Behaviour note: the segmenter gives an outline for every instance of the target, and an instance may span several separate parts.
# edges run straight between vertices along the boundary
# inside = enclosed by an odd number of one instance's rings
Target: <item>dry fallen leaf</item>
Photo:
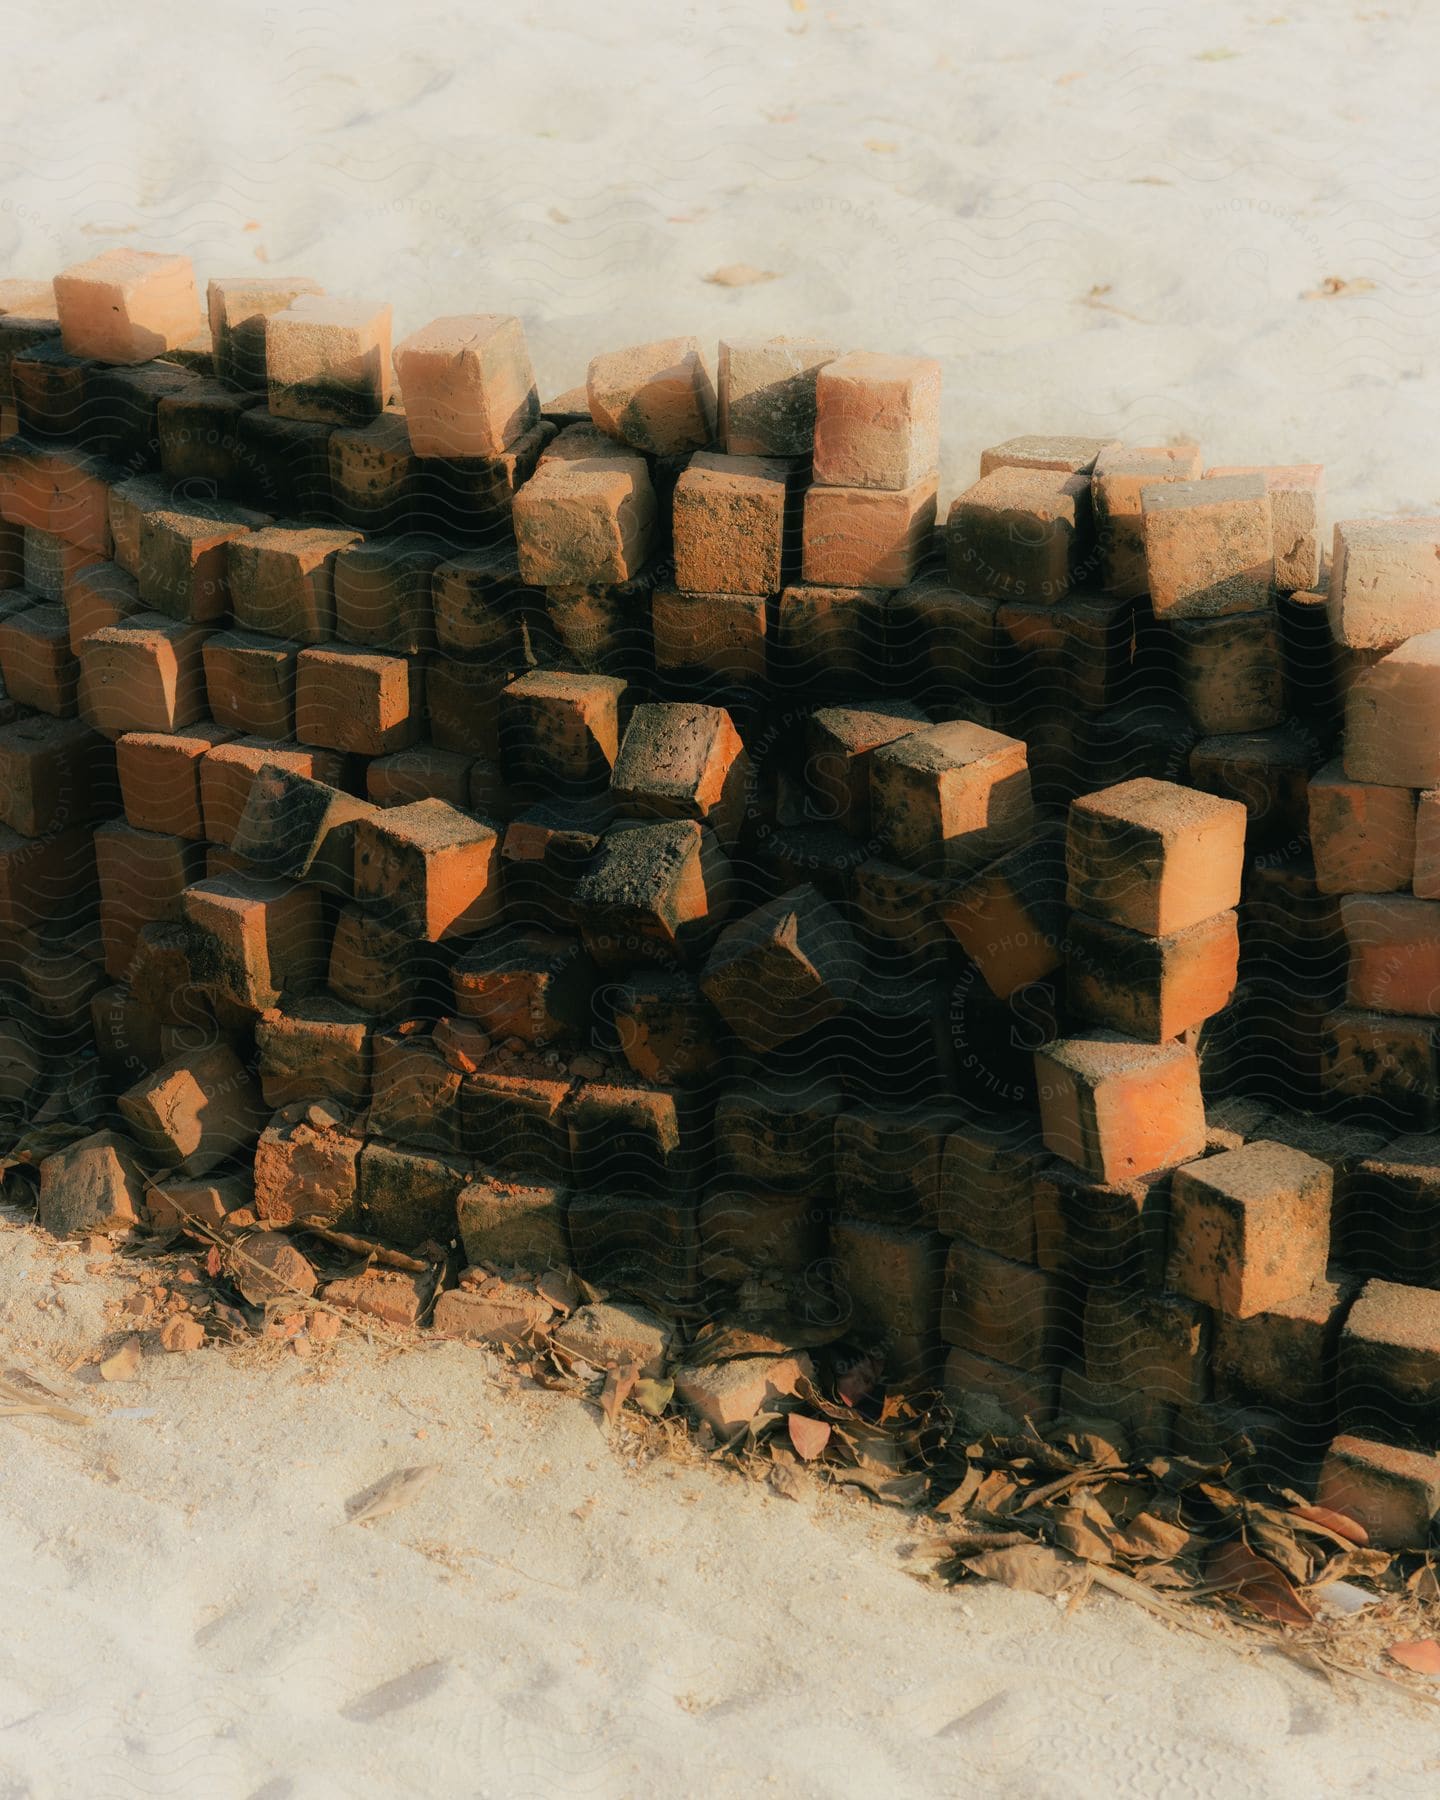
[[[1300,1597],[1284,1574],[1273,1564],[1254,1554],[1236,1538],[1218,1547],[1210,1557],[1206,1572],[1209,1581],[1236,1594],[1263,1616],[1282,1623],[1306,1624],[1314,1618],[1314,1612]]]
[[[1389,1646],[1387,1653],[1392,1660],[1410,1671],[1440,1677],[1440,1643],[1432,1639],[1397,1643]]]
[[[1351,294],[1374,290],[1376,283],[1365,277],[1347,278],[1328,276],[1323,278],[1318,288],[1302,292],[1301,299],[1313,300],[1343,297]]]
[[[103,1380],[110,1382],[127,1381],[133,1379],[138,1370],[141,1354],[140,1338],[131,1336],[112,1355],[100,1363],[99,1372]]]
[[[22,1388],[7,1380],[0,1380],[0,1416],[22,1416],[49,1417],[61,1422],[84,1425],[90,1422],[87,1416],[66,1406],[57,1397],[51,1397],[50,1391],[32,1377],[17,1372],[26,1385]]]
[[[636,1381],[630,1396],[638,1407],[649,1416],[659,1418],[673,1397],[675,1384],[672,1378],[659,1379],[646,1377]]]
[[[1012,1588],[1048,1596],[1067,1594],[1087,1587],[1090,1579],[1087,1565],[1056,1549],[1035,1542],[1006,1548],[986,1550],[964,1558],[965,1567],[973,1573]]]
[[[707,283],[724,287],[739,287],[767,282],[780,278],[778,272],[763,270],[745,262],[722,266],[701,277]]]
[[[787,1427],[790,1440],[798,1454],[806,1461],[814,1460],[822,1454],[831,1437],[831,1427],[827,1422],[813,1419],[799,1413],[790,1413],[787,1417]]]
[[[388,1515],[414,1502],[428,1486],[438,1472],[439,1465],[426,1463],[398,1470],[347,1502],[346,1509],[350,1522],[360,1524]]]
[[[1349,1516],[1329,1508],[1307,1503],[1294,1506],[1292,1510],[1301,1519],[1320,1525],[1358,1545],[1368,1545],[1368,1534],[1364,1526]]]

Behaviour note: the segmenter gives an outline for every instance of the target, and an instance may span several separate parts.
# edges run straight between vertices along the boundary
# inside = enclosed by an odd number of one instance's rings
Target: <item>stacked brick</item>
[[[284,277],[210,282],[205,313],[185,260],[114,251],[47,284],[0,284],[0,677],[0,977],[10,1002],[0,1092],[8,1138],[70,1119],[92,1129],[39,1163],[40,1218],[62,1232],[199,1223],[243,1243],[252,1300],[312,1290],[307,1231],[378,1238],[427,1267],[328,1284],[332,1303],[491,1337],[523,1329],[532,1295],[455,1278],[561,1264],[688,1327],[718,1314],[791,1320],[900,1380],[937,1384],[967,1414],[1115,1419],[1143,1447],[1231,1455],[1360,1513],[1384,1542],[1421,1542],[1440,1503],[1440,1173],[1431,910],[1440,906],[1440,767],[1430,769],[1440,533],[1428,522],[1338,527],[1326,594],[1318,468],[1207,470],[1194,446],[1026,436],[994,447],[938,524],[939,365],[800,339],[725,342],[713,367],[693,338],[597,356],[583,389],[542,406],[519,320],[492,314],[437,320],[391,348],[389,309]]]

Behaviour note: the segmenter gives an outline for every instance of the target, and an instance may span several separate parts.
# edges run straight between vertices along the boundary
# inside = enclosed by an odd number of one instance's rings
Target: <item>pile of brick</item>
[[[1203,469],[1195,447],[1027,437],[996,446],[938,524],[939,366],[789,338],[722,343],[716,368],[684,337],[596,357],[584,388],[541,405],[519,321],[492,315],[437,320],[390,350],[390,310],[280,278],[211,281],[206,321],[185,259],[114,250],[45,284],[0,283],[0,677],[1,1124],[37,1166],[40,1220],[65,1233],[192,1225],[243,1245],[261,1297],[312,1293],[317,1229],[404,1253],[324,1291],[333,1304],[476,1336],[495,1328],[493,1277],[561,1265],[689,1330],[715,1316],[786,1317],[977,1415],[1112,1418],[1145,1449],[1231,1456],[1361,1516],[1382,1544],[1422,1543],[1440,1506],[1440,1147],[1435,1036],[1440,976],[1440,520],[1340,524],[1324,569],[1319,468]]]

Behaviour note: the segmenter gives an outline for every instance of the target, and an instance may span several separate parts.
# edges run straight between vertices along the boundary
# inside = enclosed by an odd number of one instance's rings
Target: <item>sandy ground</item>
[[[0,1794],[62,1800],[78,1794],[292,1797],[381,1795],[782,1796],[1114,1795],[1433,1795],[1440,1776],[1434,1712],[1360,1688],[1335,1690],[1287,1660],[1178,1632],[1105,1595],[1066,1615],[1052,1601],[984,1586],[941,1592],[906,1573],[916,1532],[901,1516],[819,1489],[795,1503],[708,1463],[659,1457],[580,1400],[529,1386],[465,1345],[394,1351],[352,1335],[309,1361],[261,1342],[173,1357],[150,1345],[134,1381],[108,1385],[74,1359],[122,1343],[125,1329],[103,1306],[136,1291],[134,1262],[100,1263],[0,1214],[0,1368],[37,1374],[93,1423],[0,1419]],[[438,1471],[413,1505],[368,1525],[349,1522],[345,1502],[395,1470],[425,1463]]]
[[[116,242],[186,249],[204,275],[291,270],[394,302],[398,333],[445,312],[510,309],[524,316],[546,388],[577,382],[592,351],[655,335],[818,331],[846,345],[930,350],[946,362],[946,491],[971,480],[980,446],[1029,429],[1200,439],[1210,461],[1324,460],[1336,514],[1437,506],[1438,27],[1421,5],[1192,6],[739,0],[380,5],[6,0],[0,136],[0,274],[42,274]],[[1440,1781],[1434,1716],[1179,1634],[1105,1598],[1066,1618],[1049,1602],[995,1590],[944,1596],[907,1578],[894,1520],[838,1500],[782,1502],[705,1466],[635,1465],[576,1401],[497,1383],[482,1356],[452,1347],[393,1357],[351,1342],[322,1366],[223,1352],[149,1360],[128,1387],[92,1389],[63,1369],[105,1341],[108,1276],[85,1276],[83,1257],[11,1224],[0,1232],[0,1361],[60,1381],[97,1420],[87,1429],[0,1420],[0,1795],[316,1796],[377,1794],[1210,1795],[1434,1794]],[[346,1524],[343,1501],[395,1467],[432,1460],[441,1471],[415,1507],[369,1527]],[[775,278],[728,289],[703,278],[739,262]]]

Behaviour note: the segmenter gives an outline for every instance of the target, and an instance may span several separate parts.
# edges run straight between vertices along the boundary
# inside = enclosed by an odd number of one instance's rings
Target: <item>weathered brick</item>
[[[192,928],[191,965],[197,981],[243,1007],[259,1011],[278,1005],[283,994],[303,992],[322,981],[329,948],[319,891],[311,887],[225,874],[190,884],[182,898],[183,915]]]
[[[501,765],[507,782],[519,791],[535,791],[545,796],[557,786],[575,792],[599,792],[609,783],[618,753],[626,687],[621,679],[600,675],[534,670],[509,683],[502,692],[500,712]]]
[[[1381,1012],[1431,1018],[1440,1017],[1440,902],[1418,899],[1408,895],[1345,894],[1339,904],[1349,953],[1348,1004]]]
[[[843,917],[808,883],[763,905],[722,930],[701,977],[702,990],[736,1035],[750,1048],[763,1053],[837,1017],[854,993],[860,976],[860,949]]]
[[[933,359],[858,351],[843,355],[823,365],[817,373],[814,475],[816,482],[831,487],[906,490],[937,473],[939,457],[940,364]]]
[[[1286,594],[1314,588],[1321,575],[1323,556],[1321,533],[1324,510],[1324,471],[1321,465],[1264,466],[1236,465],[1207,468],[1206,479],[1254,476],[1263,478],[1270,499],[1275,587]]]
[[[1064,598],[1083,569],[1082,560],[1089,548],[1089,475],[1002,466],[985,475],[952,502],[946,520],[947,563],[950,581],[959,590],[1004,599],[1051,602]]]
[[[461,1190],[458,1199],[458,1226],[467,1261],[490,1268],[520,1267],[530,1269],[567,1266],[570,1256],[566,1224],[566,1194],[558,1187],[518,1183],[494,1174],[480,1173]]]
[[[255,1084],[228,1046],[223,1043],[175,1060],[142,1079],[117,1098],[117,1106],[143,1152],[163,1168],[177,1169],[186,1176],[201,1176],[228,1159],[247,1154],[262,1129],[261,1099]]]
[[[644,959],[687,966],[704,956],[723,923],[731,905],[733,871],[715,835],[693,820],[645,822],[620,821],[605,832],[596,859],[572,886],[571,898],[588,953],[603,968],[627,968]]]
[[[11,701],[57,717],[74,715],[80,666],[70,647],[68,623],[62,606],[52,603],[23,606],[0,617],[0,678]]]
[[[1248,612],[1269,607],[1274,583],[1271,506],[1266,481],[1258,474],[1209,479],[1162,482],[1143,488],[1140,496],[1147,580],[1152,609],[1160,619],[1191,619]]]
[[[133,1153],[135,1147],[122,1135],[105,1129],[84,1137],[42,1159],[39,1169],[38,1223],[60,1238],[94,1233],[126,1236],[140,1224],[145,1211],[146,1179]]]
[[[1064,837],[1057,830],[1045,830],[947,893],[937,906],[940,919],[980,972],[991,992],[1003,1000],[1060,967],[1065,959],[1070,915],[1067,907]]]
[[[868,1336],[874,1349],[882,1351],[889,1373],[900,1378],[917,1378],[932,1373],[937,1360],[941,1289],[945,1245],[937,1233],[836,1218],[829,1233],[836,1295],[851,1308],[850,1339],[863,1343]]]
[[[899,589],[912,581],[930,545],[936,518],[937,482],[931,475],[898,492],[865,487],[813,486],[805,494],[802,535],[802,577],[807,585]]]
[[[1405,1450],[1347,1434],[1335,1438],[1325,1459],[1315,1494],[1320,1504],[1354,1519],[1366,1530],[1370,1544],[1381,1550],[1424,1549],[1440,1509],[1440,1456]]]
[[[1334,527],[1327,606],[1335,642],[1354,650],[1389,650],[1420,634],[1428,634],[1440,626],[1440,520],[1430,516],[1338,521]]]
[[[540,1047],[558,1038],[580,1034],[590,1026],[595,972],[573,939],[549,934],[507,932],[482,935],[457,960],[452,971],[456,1013],[477,1022],[497,1042],[514,1037]]]
[[[871,813],[877,835],[897,861],[924,871],[960,877],[1016,847],[1029,830],[1033,816],[1025,743],[965,720],[955,720],[906,735],[877,749],[869,760]]]
[[[1440,786],[1440,628],[1409,637],[1355,677],[1346,696],[1343,763],[1346,775],[1355,781],[1414,788]],[[1430,558],[1440,568],[1440,558]]]
[[[648,560],[655,538],[657,513],[655,493],[644,457],[617,448],[610,453],[594,450],[584,457],[560,456],[543,458],[535,474],[516,495],[512,514],[521,576],[532,587],[601,587],[631,580]]]
[[[89,821],[99,810],[112,808],[115,783],[112,753],[105,741],[78,720],[31,715],[0,727],[0,823],[28,838],[33,838]]]
[[[421,457],[486,457],[498,455],[539,421],[539,401],[523,327],[518,318],[497,313],[438,318],[396,345],[393,358],[413,449]]]
[[[337,555],[359,542],[355,533],[330,527],[281,525],[265,527],[231,540],[227,549],[227,584],[237,623],[253,631],[304,644],[323,643],[335,634],[334,572]]]
[[[999,1256],[960,1237],[950,1243],[943,1279],[940,1330],[947,1344],[1037,1374],[1053,1368],[1080,1339],[1073,1288],[1067,1277]]]
[[[332,575],[337,637],[346,642],[396,654],[415,654],[435,647],[431,586],[434,572],[446,558],[448,548],[440,541],[416,532],[354,543],[336,553]]]
[[[271,779],[289,777],[335,784],[342,774],[341,758],[332,752],[303,745],[283,744],[260,738],[231,738],[214,745],[203,754],[200,766],[201,805],[205,837],[218,846],[232,847],[246,814],[252,791],[262,768],[272,771]]]
[[[568,1178],[571,1169],[569,1133],[563,1112],[571,1091],[571,1082],[546,1076],[482,1070],[465,1078],[461,1098],[466,1149],[484,1166],[529,1178],[562,1181]]]
[[[433,943],[480,929],[498,917],[501,902],[498,860],[498,837],[494,829],[440,800],[422,800],[403,806],[374,811],[358,819],[355,829],[354,876],[356,898],[374,903],[414,935]]]
[[[373,1140],[366,1143],[360,1156],[359,1218],[362,1231],[413,1250],[428,1242],[448,1245],[457,1235],[456,1202],[470,1172],[462,1160],[419,1151],[405,1150]]]
[[[376,816],[375,806],[283,765],[262,763],[255,773],[231,841],[232,849],[265,877],[308,882],[346,899],[354,897],[355,838],[360,822]]]
[[[1239,949],[1236,914],[1229,910],[1160,938],[1079,913],[1071,915],[1065,937],[1069,1000],[1077,1017],[1086,1023],[1154,1042],[1178,1037],[1223,1009],[1235,991]]]
[[[1258,1139],[1240,1149],[1211,1156],[1178,1171],[1172,1185],[1173,1212],[1169,1280],[1174,1290],[1240,1319],[1275,1311],[1279,1305],[1311,1290],[1326,1276],[1334,1176],[1327,1165],[1290,1147]]]
[[[587,372],[587,393],[592,420],[604,431],[639,450],[669,457],[708,445],[714,437],[716,402],[713,380],[694,338],[679,336],[593,357]]]
[[[676,579],[680,589],[699,594],[771,595],[780,590],[784,557],[789,479],[788,464],[774,460],[696,452],[676,484],[673,500],[673,524]]]
[[[265,514],[217,502],[192,502],[142,511],[140,516],[138,581],[140,597],[146,607],[176,620],[211,624],[223,618],[231,602],[228,581],[228,547],[230,542],[271,523]]]
[[[1281,724],[1287,713],[1278,616],[1270,609],[1217,616],[1173,618],[1168,629],[1175,657],[1177,690],[1197,731],[1208,735],[1258,731]]]
[[[325,1110],[311,1105],[290,1104],[277,1113],[260,1136],[254,1152],[254,1205],[257,1216],[269,1226],[280,1227],[312,1223],[325,1226],[354,1225],[357,1218],[357,1199],[362,1139],[335,1122]]]
[[[463,1126],[461,1114],[461,1071],[450,1064],[426,1032],[411,1028],[408,1022],[376,1034],[373,1041],[372,1097],[367,1126],[370,1134],[409,1147],[459,1152],[463,1147]]]
[[[1112,446],[1098,454],[1091,477],[1091,495],[1104,587],[1112,594],[1133,598],[1146,593],[1148,584],[1141,499],[1148,485],[1160,482],[1194,482],[1201,474],[1201,457],[1195,445],[1155,447]]]
[[[832,1188],[834,1124],[844,1105],[838,1084],[819,1076],[781,1076],[767,1074],[763,1080],[752,1080],[726,1090],[717,1101],[714,1129],[717,1163],[742,1183],[760,1188],[826,1195]]]
[[[282,310],[267,316],[264,327],[264,352],[270,413],[296,420],[344,424],[370,419],[382,411],[388,397],[391,343],[391,308],[387,305],[314,294],[299,294]]]
[[[813,449],[816,411],[816,382],[820,370],[840,353],[837,348],[814,339],[781,337],[765,339],[720,339],[718,358],[718,434],[725,449],[732,455],[787,457],[808,457]]]
[[[1151,935],[1168,935],[1234,907],[1239,898],[1245,843],[1245,810],[1238,804],[1148,777],[1080,798],[1070,809],[1067,851],[1069,905],[1082,912]]]
[[[265,1103],[273,1107],[324,1101],[351,1108],[362,1108],[369,1099],[372,1056],[372,1025],[367,1016],[344,1002],[322,995],[288,998],[281,1007],[266,1012],[256,1023],[257,1070]]]
[[[1143,1044],[1108,1032],[1056,1041],[1034,1055],[1045,1146],[1104,1183],[1123,1181],[1190,1160],[1204,1149],[1205,1125],[1195,1053],[1181,1044]]]
[[[55,276],[55,300],[64,346],[69,353],[116,364],[141,363],[180,346],[196,333],[200,319],[200,305],[190,258],[116,246]]]
[[[642,817],[693,818],[709,826],[724,845],[733,843],[741,828],[749,799],[750,767],[739,735],[725,709],[701,705],[670,703],[637,706],[631,715],[613,765],[610,788],[621,811]]]
[[[1417,798],[1410,790],[1351,780],[1337,760],[1320,769],[1309,782],[1310,839],[1318,886],[1323,893],[1389,893],[1406,889],[1415,870],[1417,894],[1427,898],[1440,897],[1440,880],[1435,881],[1436,894],[1423,894],[1424,883],[1417,866]]]
[[[350,645],[330,644],[301,650],[296,665],[296,734],[302,743],[370,756],[385,754],[412,745],[421,736],[425,686],[424,668],[418,659],[372,652]]]
[[[245,277],[213,278],[207,283],[207,310],[217,378],[244,389],[263,394],[267,387],[265,348],[265,319],[285,309],[301,294],[323,294],[322,286],[310,278],[285,276]]]
[[[752,1281],[792,1284],[816,1271],[826,1254],[828,1209],[806,1193],[758,1193],[721,1186],[707,1193],[699,1204],[697,1219],[699,1246],[698,1271],[703,1282],[738,1287]]]
[[[1034,1262],[1036,1247],[1034,1184],[1047,1158],[1034,1120],[1025,1114],[1007,1111],[994,1115],[984,1115],[955,1122],[943,1140],[934,1222],[946,1237],[964,1237],[984,1249],[1019,1262]]]

